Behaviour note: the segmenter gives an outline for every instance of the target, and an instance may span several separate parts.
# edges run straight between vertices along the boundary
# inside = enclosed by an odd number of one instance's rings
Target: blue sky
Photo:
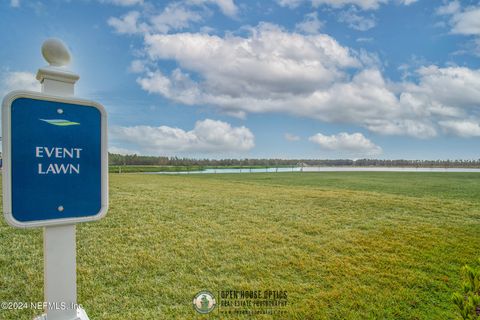
[[[45,1],[3,0],[0,4],[0,41],[0,95],[14,89],[40,90],[34,76],[38,68],[45,65],[40,53],[41,42],[50,37],[61,38],[68,46],[74,59],[69,68],[82,77],[76,86],[76,95],[103,103],[109,114],[109,146],[111,152],[219,158],[231,157],[334,158],[480,159],[480,1],[376,0],[276,0],[270,1],[202,0],[170,1],[124,0]]]

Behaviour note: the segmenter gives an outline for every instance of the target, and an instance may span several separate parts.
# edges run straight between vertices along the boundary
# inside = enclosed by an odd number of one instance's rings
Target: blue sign
[[[107,189],[106,116],[103,107],[95,103],[81,100],[67,99],[23,92],[14,92],[5,99],[3,110],[3,118],[4,182],[8,190],[4,196],[7,205],[4,210],[7,221],[17,227],[40,226],[65,223],[72,223],[100,219],[107,211]]]

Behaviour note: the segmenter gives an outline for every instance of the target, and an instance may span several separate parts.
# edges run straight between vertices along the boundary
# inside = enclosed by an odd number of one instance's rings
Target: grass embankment
[[[480,175],[459,173],[261,173],[255,174],[165,176],[161,175],[110,175],[110,210],[106,218],[99,222],[77,225],[79,302],[83,304],[91,319],[170,319],[219,318],[218,309],[208,316],[198,316],[191,306],[192,297],[200,290],[287,290],[288,296],[285,319],[456,319],[455,309],[450,300],[452,292],[458,289],[460,281],[459,269],[463,264],[472,262],[479,256],[480,240]],[[42,230],[23,230],[10,228],[2,221],[0,225],[0,301],[42,301]],[[17,311],[0,310],[0,319],[30,319],[38,312],[28,309]],[[258,316],[260,320],[270,316]]]

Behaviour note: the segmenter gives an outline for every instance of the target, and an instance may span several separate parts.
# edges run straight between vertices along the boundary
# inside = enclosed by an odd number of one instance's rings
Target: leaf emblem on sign
[[[38,119],[40,120],[48,123],[53,125],[60,126],[65,126],[80,125],[80,123],[67,120],[63,119]]]

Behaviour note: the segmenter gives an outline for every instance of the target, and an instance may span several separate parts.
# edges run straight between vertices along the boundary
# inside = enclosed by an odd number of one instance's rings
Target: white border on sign
[[[105,216],[108,210],[108,160],[107,137],[107,115],[103,106],[98,103],[92,101],[68,97],[58,96],[35,92],[27,91],[13,91],[5,96],[2,106],[2,147],[3,167],[2,171],[3,193],[3,209],[5,218],[8,224],[14,227],[22,228],[39,227],[56,225],[73,224],[83,222],[99,220]],[[43,220],[24,222],[16,220],[12,215],[11,170],[11,108],[12,102],[19,98],[27,98],[39,100],[72,104],[82,105],[95,108],[100,111],[101,115],[101,207],[99,212],[95,215],[91,216]]]

